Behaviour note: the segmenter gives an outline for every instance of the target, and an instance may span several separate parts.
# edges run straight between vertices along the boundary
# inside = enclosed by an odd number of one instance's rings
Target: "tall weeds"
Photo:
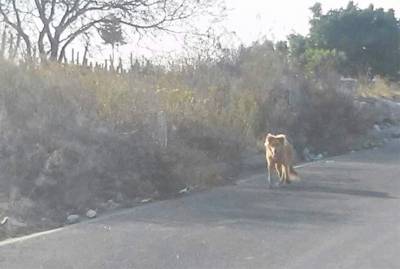
[[[283,132],[288,134],[299,152],[308,147],[316,151],[340,152],[348,149],[352,137],[361,134],[372,124],[359,115],[351,100],[337,91],[338,82],[333,75],[317,77],[299,69],[292,58],[275,50],[271,41],[232,51],[227,51],[218,59],[211,59],[166,67],[147,64],[135,67],[131,72],[122,74],[100,71],[92,71],[82,67],[50,65],[32,69],[0,62],[0,93],[2,102],[0,106],[0,169],[0,188],[9,192],[10,203],[16,207],[23,197],[34,201],[34,219],[45,214],[60,220],[64,218],[65,212],[78,211],[111,199],[123,202],[148,196],[158,197],[173,194],[185,186],[205,186],[223,183],[236,173],[243,152],[249,148],[254,148],[266,132]]]

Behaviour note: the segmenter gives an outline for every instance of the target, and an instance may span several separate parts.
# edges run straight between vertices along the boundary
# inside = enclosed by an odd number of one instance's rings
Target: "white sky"
[[[229,29],[236,32],[239,38],[245,43],[250,43],[255,40],[266,36],[270,39],[277,40],[285,39],[286,36],[294,32],[307,35],[309,27],[308,22],[311,16],[310,8],[317,0],[226,0],[227,7],[233,10],[229,14],[225,26]],[[377,8],[383,7],[385,10],[392,8],[396,11],[396,17],[400,19],[400,0],[360,0],[355,2],[361,8],[367,8],[371,2]],[[328,10],[347,6],[348,0],[320,0],[324,14]]]
[[[286,36],[292,33],[299,33],[305,35],[308,33],[309,26],[308,22],[311,16],[311,12],[309,9],[317,0],[225,0],[228,11],[226,19],[220,24],[230,32],[236,33],[236,37],[232,39],[237,43],[239,42],[248,45],[257,40],[265,38],[275,41],[287,39]],[[167,38],[165,39],[161,38],[158,40],[152,40],[145,42],[124,45],[120,50],[121,55],[127,64],[130,52],[136,57],[143,56],[153,58],[160,58],[180,55],[181,46],[182,41],[178,39]],[[371,3],[377,8],[381,7],[385,9],[393,8],[397,18],[400,18],[400,0],[359,0],[354,2],[361,8],[366,8]],[[328,10],[347,6],[348,0],[320,0],[324,14]],[[107,58],[110,53],[108,49],[102,46],[101,52],[94,53],[95,58]]]

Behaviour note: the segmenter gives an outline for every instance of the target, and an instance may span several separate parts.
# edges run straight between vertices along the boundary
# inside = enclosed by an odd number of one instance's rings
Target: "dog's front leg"
[[[279,183],[278,181],[277,186],[279,186],[283,183],[284,177],[284,173],[282,164],[277,164],[279,163],[275,164],[275,166],[279,180]]]
[[[271,164],[267,162],[268,178],[268,179],[269,188],[273,188],[272,187],[271,173],[272,169],[273,169]]]

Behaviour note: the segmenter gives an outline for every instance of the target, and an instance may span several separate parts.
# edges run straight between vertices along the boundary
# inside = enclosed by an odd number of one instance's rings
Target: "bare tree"
[[[187,23],[194,17],[205,12],[213,12],[219,0],[0,0],[0,20],[12,28],[23,41],[27,58],[31,58],[33,49],[36,45],[42,60],[62,61],[65,56],[66,49],[77,37],[104,23],[110,23],[110,14],[116,22],[127,28],[134,30],[129,32],[144,34],[152,30],[173,32],[177,24],[183,22]]]

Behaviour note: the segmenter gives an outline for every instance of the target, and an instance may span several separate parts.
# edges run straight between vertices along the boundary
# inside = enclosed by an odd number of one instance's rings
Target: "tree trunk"
[[[39,33],[38,44],[38,49],[40,61],[41,64],[43,64],[47,62],[47,58],[44,46],[44,41],[43,41],[45,36],[45,32],[44,30]]]
[[[4,58],[5,49],[7,37],[7,27],[5,27],[3,31],[1,43],[0,54],[1,58]]]
[[[32,61],[32,47],[31,42],[28,35],[23,32],[19,32],[19,33],[24,40],[26,47],[26,53],[25,60],[29,62],[30,64]]]
[[[16,57],[18,52],[18,50],[20,46],[21,39],[21,35],[19,34],[18,33],[16,43],[13,50],[11,55],[10,56],[10,57],[13,61]]]
[[[88,62],[87,57],[87,56],[89,48],[89,43],[88,41],[85,45],[85,48],[83,58],[83,66],[87,67],[85,66],[87,66],[87,60]]]
[[[51,44],[50,60],[56,62],[58,58],[59,46],[59,42],[58,40],[54,40]]]

